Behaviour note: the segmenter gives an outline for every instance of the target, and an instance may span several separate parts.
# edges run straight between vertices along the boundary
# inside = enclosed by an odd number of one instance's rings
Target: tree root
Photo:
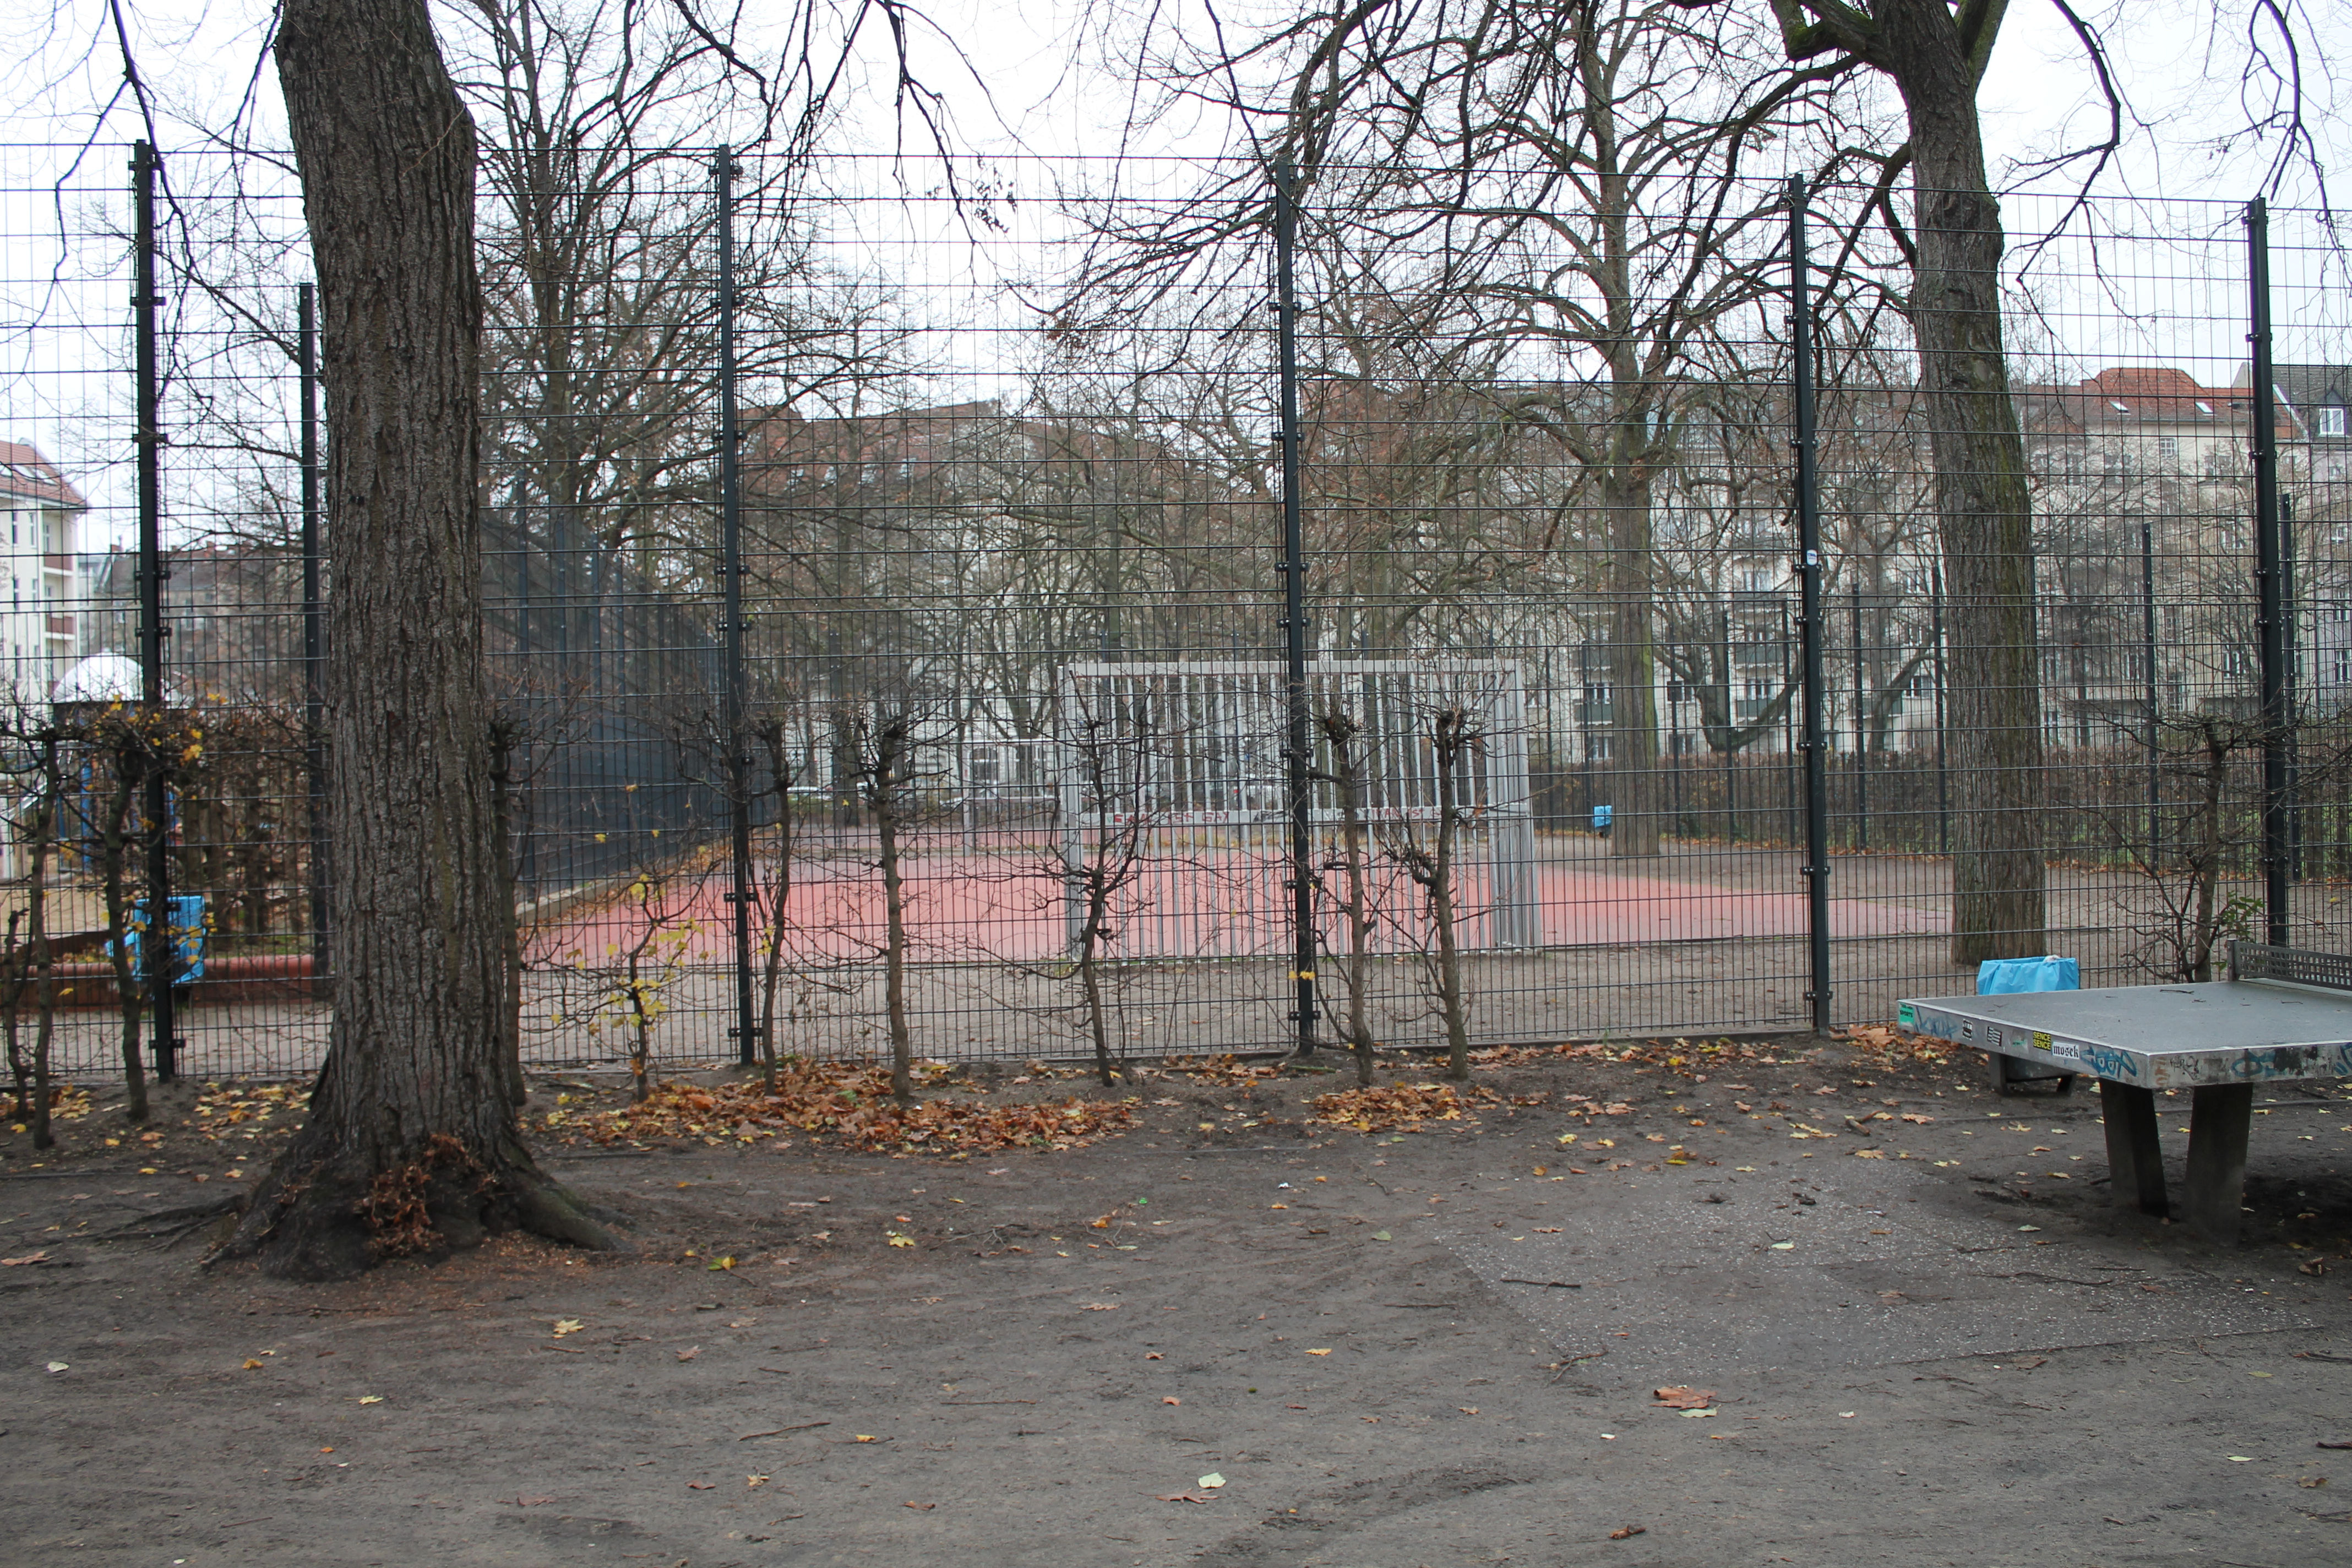
[[[327,1155],[299,1137],[256,1190],[232,1231],[205,1265],[252,1258],[271,1276],[307,1280],[353,1279],[382,1261],[404,1256],[436,1261],[505,1231],[520,1230],[586,1250],[627,1250],[628,1245],[584,1205],[541,1170],[520,1142],[505,1139],[488,1158],[445,1133],[430,1138],[406,1160],[368,1170],[358,1157]]]
[[[224,1223],[243,1211],[244,1198],[232,1194],[201,1205],[179,1207],[145,1215],[107,1231],[94,1235],[90,1239],[101,1243],[157,1240],[166,1249],[191,1236],[210,1228],[228,1229]]]

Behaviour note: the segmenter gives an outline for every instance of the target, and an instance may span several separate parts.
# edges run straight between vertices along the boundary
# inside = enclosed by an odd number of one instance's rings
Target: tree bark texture
[[[482,308],[474,252],[475,130],[442,64],[424,0],[285,0],[276,48],[319,281],[328,428],[328,549],[335,630],[326,659],[335,973],[331,1044],[303,1130],[257,1190],[226,1249],[292,1278],[345,1277],[386,1256],[474,1243],[488,1230],[517,1224],[584,1245],[606,1245],[605,1234],[538,1173],[520,1142],[505,1065],[506,961],[479,629],[478,380]]]
[[[1998,277],[2005,240],[1997,202],[1988,192],[1973,68],[1948,7],[1939,0],[1883,0],[1876,63],[1895,82],[1906,100],[1913,147],[1917,233],[1911,308],[1936,481],[1937,509],[1948,586],[1948,742],[1954,805],[1952,957],[1959,963],[2045,952],[2045,866],[2037,833],[2043,779],[2032,521],[2024,451],[2007,374]]]

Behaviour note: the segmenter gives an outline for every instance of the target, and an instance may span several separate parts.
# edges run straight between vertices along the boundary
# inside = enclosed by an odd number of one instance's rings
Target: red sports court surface
[[[1806,931],[1805,895],[1554,862],[1531,868],[1540,944],[1552,947],[1801,936]],[[1051,960],[1068,950],[1062,882],[1040,857],[925,852],[905,861],[911,954],[925,963]],[[1285,952],[1289,940],[1283,863],[1239,857],[1209,866],[1191,863],[1147,872],[1123,898],[1114,955],[1128,958],[1217,958],[1257,956]],[[880,877],[870,861],[845,857],[801,862],[787,906],[793,950],[808,958],[844,963],[879,953],[886,928]],[[722,874],[715,873],[669,888],[656,909],[665,931],[687,934],[684,959],[723,963],[731,949],[731,919]],[[1942,900],[1832,899],[1831,934],[1839,937],[1922,936],[1949,930]],[[596,963],[643,919],[625,902],[580,914],[534,942],[535,956],[556,961],[572,952]],[[1424,938],[1421,894],[1400,876],[1391,876],[1374,898],[1382,923],[1374,945],[1381,952],[1410,951]],[[1486,866],[1465,868],[1460,898],[1465,946],[1495,946],[1484,934],[1492,892]],[[1326,900],[1327,940],[1339,940],[1344,916]]]

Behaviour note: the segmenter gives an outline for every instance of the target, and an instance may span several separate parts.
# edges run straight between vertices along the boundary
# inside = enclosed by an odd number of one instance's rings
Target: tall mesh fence
[[[953,172],[847,157],[823,171],[739,154],[684,150],[525,192],[486,176],[483,612],[526,1059],[544,1066],[878,1053],[899,1028],[922,1056],[1025,1058],[1108,1047],[1135,1054],[1282,1048],[1297,1040],[1305,973],[1321,1043],[1439,1044],[1453,1009],[1473,1044],[1884,1021],[1899,995],[1965,989],[1987,952],[2068,952],[2092,984],[2188,978],[2266,921],[2263,752],[2284,760],[2284,914],[2297,944],[2341,950],[2352,858],[2352,584],[2346,563],[2352,366],[2342,254],[2318,214],[2269,213],[2273,386],[2252,380],[2249,231],[2238,205],[2010,196],[2000,292],[2024,520],[2005,536],[1958,500],[1956,405],[1920,375],[1901,247],[1848,189],[1813,193],[1821,613],[1807,624],[1796,526],[1787,192],[1733,183],[1705,213],[1633,214],[1623,268],[1571,223],[1506,223],[1388,170],[1326,169],[1297,193],[1298,562],[1283,551],[1281,382],[1265,171],[1208,161],[1013,161]],[[282,167],[205,153],[168,156],[158,205],[165,700],[142,700],[131,206],[120,156],[6,148],[11,932],[0,997],[28,1040],[38,1011],[31,916],[47,933],[60,1070],[110,1071],[144,979],[147,821],[122,782],[167,765],[173,934],[201,963],[176,989],[182,1071],[302,1072],[325,1047],[333,958],[318,677],[335,604],[305,448],[299,204]],[[2284,713],[2265,713],[2253,447],[2266,401],[2279,485]],[[1284,590],[1301,571],[1307,679],[1293,690]],[[1822,814],[1827,900],[1808,903],[1810,808]],[[1803,767],[1809,700],[1825,743],[1817,795]],[[1293,914],[1302,879],[1315,915],[1306,969]],[[2008,579],[1969,552],[2022,540]],[[2004,620],[1984,584],[2026,582]]]

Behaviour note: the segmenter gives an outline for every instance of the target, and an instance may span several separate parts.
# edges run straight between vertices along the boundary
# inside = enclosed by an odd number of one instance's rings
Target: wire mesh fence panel
[[[1959,395],[1936,368],[1937,322],[1900,310],[1913,263],[1867,184],[1815,186],[1808,363],[1791,346],[1790,197],[1777,180],[1648,188],[1628,211],[1542,209],[1517,175],[1327,164],[1273,201],[1274,171],[1238,160],[1014,159],[971,167],[656,148],[560,174],[495,153],[484,166],[481,574],[488,776],[514,910],[509,1002],[527,1063],[653,1068],[778,1053],[972,1058],[1404,1045],[1776,1029],[1890,1017],[1897,995],[1968,987],[1979,958],[2055,950],[2108,984],[2196,976],[2233,935],[2343,947],[2352,855],[2352,603],[2344,259],[2318,216],[2269,214],[2270,386],[2254,374],[2251,230],[2236,205],[2010,196],[1999,300],[2008,396]],[[308,1072],[328,1042],[335,965],[322,664],[335,631],[311,332],[299,204],[284,165],[208,152],[163,157],[155,193],[158,486],[142,505],[135,212],[118,158],[5,148],[10,932],[0,994],[21,1041],[48,1015],[56,1071],[95,1078],[154,1051],[156,987],[138,950],[169,955],[183,1072]],[[1794,441],[1815,465],[1819,543],[1804,555]],[[147,607],[142,524],[166,574]],[[1292,291],[1279,288],[1271,229],[1280,211]]]
[[[2323,432],[2347,378],[2341,251],[2308,214],[2274,216],[2271,290],[2279,351],[2269,387],[2258,386],[2249,350],[2253,269],[2247,209],[2239,204],[2011,198],[2004,213],[2020,244],[2005,288],[2010,371],[2031,510],[2032,658],[2013,664],[2004,702],[2039,743],[2021,746],[2018,847],[2038,882],[1994,939],[1999,953],[2060,952],[2078,959],[2086,986],[2212,978],[2222,942],[2265,929],[2263,752],[2268,742],[2302,753],[2300,834],[2280,909],[2299,943],[2340,948],[2347,934],[2326,860],[2339,763],[2340,694],[2314,679],[2314,613],[2334,568],[2327,518],[2342,516],[2341,459]],[[1948,695],[1969,650],[1954,643],[1948,544],[1935,530],[1931,426],[1900,380],[1852,392],[1853,418],[1824,448],[1825,513],[1842,538],[1831,614],[1837,873],[1859,896],[1889,907],[1937,910],[1950,904],[1963,774]],[[1878,1017],[1906,991],[1967,989],[1978,953],[1925,933],[1914,943],[1857,942],[1838,955],[1841,1017]],[[2280,480],[2288,702],[2274,718],[2264,711],[2257,462],[2266,419]]]

